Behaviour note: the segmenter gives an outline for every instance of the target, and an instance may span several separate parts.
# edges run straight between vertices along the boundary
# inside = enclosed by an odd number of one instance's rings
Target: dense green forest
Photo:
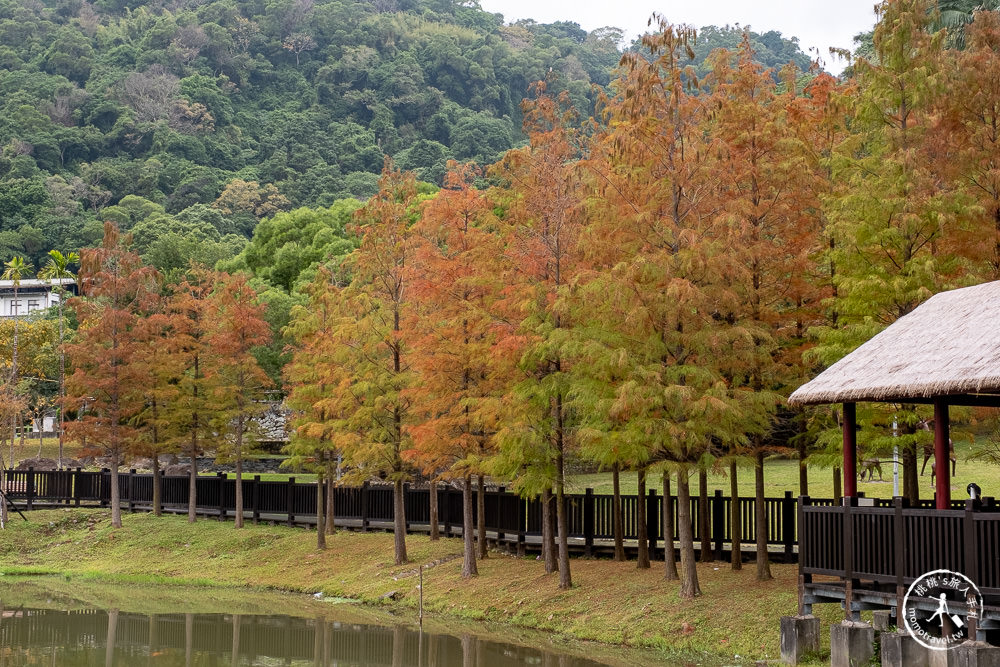
[[[386,154],[427,183],[440,183],[448,159],[488,164],[522,141],[520,104],[531,82],[548,77],[585,114],[593,112],[599,88],[608,85],[621,55],[623,33],[610,27],[588,33],[572,22],[504,24],[502,15],[485,12],[476,3],[445,0],[227,0],[155,2],[128,0],[0,0],[0,262],[20,254],[38,268],[50,247],[69,251],[97,244],[105,219],[134,234],[136,251],[164,272],[186,266],[192,259],[211,265],[240,254],[260,221],[303,206],[311,209],[271,223],[260,242],[238,263],[288,292],[301,269],[321,258],[330,242],[345,248],[344,215],[373,193]],[[809,62],[794,42],[772,32],[751,36],[762,64],[778,68],[793,59],[803,69]],[[716,46],[736,47],[743,31],[730,27],[705,29],[696,49],[697,64]],[[311,233],[279,231],[302,224]]]

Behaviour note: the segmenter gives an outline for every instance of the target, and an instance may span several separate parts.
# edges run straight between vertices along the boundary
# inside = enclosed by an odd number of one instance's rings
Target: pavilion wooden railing
[[[9,497],[22,509],[58,506],[107,506],[110,502],[111,478],[110,471],[44,471],[28,470],[5,471]],[[316,490],[314,482],[303,483],[290,476],[287,481],[264,481],[258,476],[243,479],[244,512],[247,519],[296,524],[316,524]],[[501,488],[487,490],[484,500],[487,533],[499,541],[523,548],[527,544],[538,545],[542,531],[542,502],[538,499],[524,499]],[[589,554],[613,541],[612,495],[586,492],[567,495],[570,544],[574,551]],[[365,530],[390,528],[393,517],[392,486],[367,483],[359,487],[336,487],[334,500],[336,524]],[[788,561],[794,560],[797,546],[796,500],[789,491],[784,496],[765,498],[767,542],[773,555]],[[625,536],[633,550],[638,536],[637,504],[644,501],[649,545],[663,554],[662,496],[652,489],[645,498],[622,495]],[[235,481],[221,474],[196,478],[197,514],[223,519],[232,517],[235,511]],[[719,560],[732,547],[731,500],[718,491],[709,497],[707,524],[709,547]],[[122,507],[132,511],[147,511],[152,503],[153,475],[132,472],[119,474],[119,490]],[[445,535],[460,534],[462,523],[462,491],[442,484],[438,489],[438,520]],[[424,533],[430,523],[428,487],[407,487],[405,499],[407,524]],[[188,476],[163,476],[162,481],[162,505],[167,512],[186,512],[189,488]],[[748,556],[756,539],[755,498],[740,498],[741,538]],[[698,497],[691,498],[691,513],[696,547],[701,541]],[[676,515],[678,499],[671,497],[669,506],[674,517],[674,541],[678,540]]]
[[[812,575],[832,575],[846,582],[868,582],[886,588],[893,586],[903,590],[923,574],[936,569],[945,569],[963,573],[977,584],[985,597],[1000,598],[1000,506],[992,498],[951,502],[951,509],[939,510],[926,507],[910,507],[905,499],[880,500],[869,506],[859,506],[857,497],[842,505],[819,503],[807,497],[799,497],[799,569],[808,582]]]

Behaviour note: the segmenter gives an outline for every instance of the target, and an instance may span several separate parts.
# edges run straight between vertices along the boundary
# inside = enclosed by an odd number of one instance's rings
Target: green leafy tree
[[[12,361],[9,382],[16,392],[19,381],[18,357],[19,325],[21,314],[18,293],[22,279],[26,278],[32,271],[31,265],[25,262],[23,257],[17,256],[4,263],[4,271],[0,276],[5,280],[11,281],[13,286],[13,300],[11,308],[14,321],[14,326],[12,344]],[[11,448],[13,444],[17,427],[22,418],[18,413],[12,417],[11,426]],[[13,449],[11,455],[11,464],[13,464]]]
[[[68,293],[64,285],[65,281],[73,281],[77,277],[70,269],[70,265],[79,264],[80,258],[79,254],[75,252],[64,254],[57,250],[50,250],[49,255],[49,261],[39,272],[39,277],[50,281],[51,288],[58,294],[60,367],[59,372],[60,407],[58,467],[62,469],[65,428],[65,411],[64,407],[66,394],[65,389],[65,365],[64,335],[65,321],[63,312],[64,302]]]

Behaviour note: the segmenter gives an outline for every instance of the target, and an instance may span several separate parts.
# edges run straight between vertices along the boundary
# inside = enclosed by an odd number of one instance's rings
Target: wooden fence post
[[[451,502],[451,496],[452,490],[449,484],[445,488],[443,494],[443,503],[440,503],[440,497],[439,500],[439,505],[442,517],[443,531],[445,537],[451,537],[451,514],[450,510]]]
[[[73,494],[75,506],[79,507],[81,503],[80,490],[80,486],[79,482],[82,471],[81,467],[77,467],[74,472],[73,477]]]
[[[27,472],[26,485],[26,506],[28,510],[33,510],[33,505],[35,493],[35,475],[33,467],[29,467]]]
[[[225,496],[225,487],[226,473],[222,472],[218,472],[216,476],[216,484],[218,491],[218,507],[219,521],[224,521],[227,515],[224,498]]]
[[[980,500],[970,498],[965,501],[965,512],[963,520],[964,546],[965,553],[964,574],[974,582],[980,581],[979,562],[979,554],[984,552],[980,550],[975,527],[975,513],[979,510]],[[968,638],[974,640],[975,636]]]
[[[405,534],[410,534],[410,519],[411,513],[406,511],[406,501],[411,491],[410,485],[408,482],[404,482],[403,487],[404,511],[404,530]]]
[[[496,542],[498,549],[505,539],[505,534],[502,529],[503,519],[503,499],[506,494],[505,487],[501,486],[497,488],[496,515]]]
[[[585,550],[585,557],[590,558],[593,556],[593,551],[595,532],[595,524],[596,520],[595,513],[595,502],[593,488],[586,488],[585,491],[583,511],[583,519]]]
[[[286,491],[287,495],[286,497],[287,509],[287,526],[293,526],[295,517],[294,510],[294,499],[295,477],[289,477],[287,481]]]
[[[785,562],[791,562],[796,541],[795,529],[796,523],[796,505],[795,500],[791,491],[785,491],[782,501],[782,535],[784,543]]]
[[[369,522],[368,516],[369,514],[369,484],[366,480],[362,485],[360,493],[361,495],[360,501],[361,509],[361,528],[362,532],[368,532]]]
[[[260,516],[260,486],[261,478],[259,474],[256,474],[253,479],[253,486],[251,496],[253,519],[254,525],[259,524]]]
[[[529,500],[524,498],[518,497],[517,510],[517,528],[518,526],[516,554],[522,558],[525,554],[525,542],[526,524],[527,504]]]
[[[127,483],[128,501],[128,510],[131,514],[135,512],[135,479],[136,469],[130,469],[128,475]]]
[[[845,604],[844,608],[845,620],[850,621],[857,620],[853,608],[853,590],[854,586],[853,567],[853,533],[852,508],[857,502],[857,496],[844,496],[842,509],[843,523],[843,554],[845,589]]]
[[[903,511],[908,505],[908,499],[898,496],[893,498],[894,513],[893,517],[894,549],[894,565],[896,582],[897,612],[896,625],[900,625],[900,618],[898,614],[902,613],[905,594],[907,589],[904,578],[905,568],[905,528]],[[801,546],[800,548],[800,563],[801,561]]]
[[[805,564],[803,558],[805,551],[800,543],[798,557],[798,612],[800,616],[811,615],[812,609],[811,604],[807,604],[805,600],[805,584],[812,582],[812,575],[804,572]],[[798,534],[800,537],[805,535],[805,528],[804,507],[810,504],[810,500],[809,496],[800,496],[798,500],[797,509],[797,518]]]
[[[648,495],[646,501],[646,516],[648,547],[648,552],[651,559],[655,552],[657,540],[660,530],[660,522],[656,518],[659,503],[656,489],[648,489]]]
[[[713,497],[710,498],[711,506],[711,538],[714,543],[715,559],[720,561],[724,560],[723,550],[725,538],[725,525],[726,521],[725,500],[721,489],[716,489]],[[735,531],[731,530],[731,535],[735,535]],[[739,502],[737,498],[735,502]]]

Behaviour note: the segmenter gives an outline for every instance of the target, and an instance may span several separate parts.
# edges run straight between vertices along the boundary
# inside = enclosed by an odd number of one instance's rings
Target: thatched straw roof
[[[1000,393],[1000,280],[980,285],[937,294],[909,314],[901,318],[792,394],[788,403],[795,405],[842,402],[885,401],[983,393]]]

